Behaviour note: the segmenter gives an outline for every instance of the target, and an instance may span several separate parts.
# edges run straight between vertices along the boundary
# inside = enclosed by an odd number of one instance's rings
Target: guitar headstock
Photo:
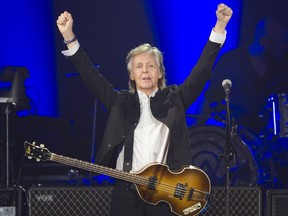
[[[25,156],[26,156],[30,159],[35,158],[37,162],[42,161],[47,161],[51,159],[51,157],[52,153],[46,148],[45,148],[43,144],[40,144],[40,146],[36,146],[34,141],[32,144],[26,141],[24,143],[25,152]]]

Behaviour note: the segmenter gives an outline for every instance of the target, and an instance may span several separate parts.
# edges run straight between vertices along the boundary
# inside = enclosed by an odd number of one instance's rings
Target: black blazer
[[[171,170],[176,170],[181,169],[182,165],[190,165],[192,160],[190,151],[188,130],[186,122],[185,113],[188,108],[196,99],[202,91],[207,81],[211,76],[214,63],[220,49],[220,44],[209,41],[208,40],[197,63],[192,70],[190,74],[181,85],[173,85],[157,91],[156,95],[151,100],[151,110],[154,117],[166,125],[170,130],[170,141],[167,159],[167,163]],[[100,103],[104,105],[109,112],[108,120],[101,144],[98,151],[96,159],[96,163],[101,165],[108,166],[116,149],[126,143],[133,142],[133,132],[136,127],[140,117],[140,106],[137,92],[133,94],[127,90],[115,90],[112,86],[100,73],[93,65],[83,49],[80,47],[78,51],[72,56],[68,57],[79,71],[84,82],[88,87]]]

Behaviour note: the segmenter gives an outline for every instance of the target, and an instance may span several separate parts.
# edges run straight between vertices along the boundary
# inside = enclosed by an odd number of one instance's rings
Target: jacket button
[[[125,138],[125,134],[124,135],[123,133],[122,138]]]
[[[112,146],[112,144],[108,144],[107,147],[111,148]]]

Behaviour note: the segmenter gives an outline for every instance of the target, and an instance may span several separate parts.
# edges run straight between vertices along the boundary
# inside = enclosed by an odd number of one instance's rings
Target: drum
[[[260,141],[252,134],[242,129],[237,131],[237,134],[232,141],[235,152],[235,156],[230,164],[230,186],[245,186],[270,184],[271,181],[275,181],[276,176],[272,158],[269,152],[265,152],[265,149]],[[192,164],[199,167],[207,173],[213,186],[222,186],[226,185],[226,163],[224,159],[221,159],[221,155],[225,155],[226,135],[226,129],[223,127],[204,125],[206,126],[194,126],[189,128],[189,132],[192,156]]]

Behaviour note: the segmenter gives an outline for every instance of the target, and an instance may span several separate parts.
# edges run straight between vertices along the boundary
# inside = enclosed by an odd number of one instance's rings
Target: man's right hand
[[[69,12],[65,11],[59,16],[56,22],[59,30],[63,37],[65,41],[67,41],[72,40],[75,36],[73,32],[73,20],[72,16]]]

